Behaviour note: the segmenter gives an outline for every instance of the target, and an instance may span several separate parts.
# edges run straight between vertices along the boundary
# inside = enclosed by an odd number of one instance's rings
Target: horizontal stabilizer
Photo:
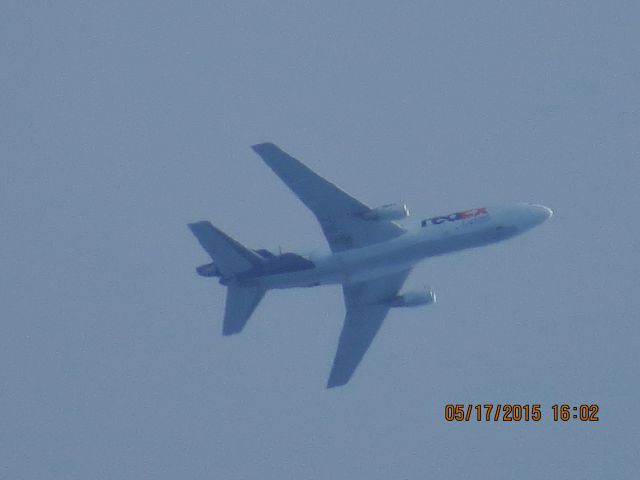
[[[261,300],[264,296],[266,290],[254,287],[243,287],[232,285],[228,287],[226,301],[223,328],[223,334],[225,336],[239,333],[242,331],[251,315]]]
[[[200,243],[214,261],[216,267],[225,277],[229,277],[250,269],[264,262],[264,259],[253,251],[245,247],[215,227],[210,222],[203,221],[187,224]]]

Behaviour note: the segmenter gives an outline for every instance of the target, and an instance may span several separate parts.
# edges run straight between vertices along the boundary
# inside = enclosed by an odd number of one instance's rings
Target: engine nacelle
[[[436,299],[435,293],[431,290],[424,291],[409,292],[399,295],[389,302],[392,307],[413,307],[427,305],[435,303]]]
[[[364,213],[362,216],[365,220],[398,220],[409,216],[409,210],[405,204],[391,203],[393,204],[387,204],[370,210]]]
[[[197,267],[196,270],[198,274],[204,277],[220,277],[221,273],[217,267],[214,263],[210,263]]]

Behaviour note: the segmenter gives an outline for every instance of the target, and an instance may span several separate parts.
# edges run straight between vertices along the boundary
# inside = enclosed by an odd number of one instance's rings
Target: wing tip
[[[329,378],[326,385],[326,389],[331,389],[336,387],[340,387],[346,385],[350,380],[353,375],[342,375],[337,372],[333,369],[329,376]]]
[[[229,326],[226,324],[223,325],[222,335],[225,336],[232,336],[241,333],[242,329],[233,328]]]
[[[187,224],[188,228],[193,232],[194,232],[203,228],[207,228],[210,224],[210,222],[205,220],[200,221],[192,222],[191,222]]]
[[[331,380],[327,382],[326,389],[332,389],[338,387],[344,386],[347,383],[333,382]]]
[[[261,142],[263,143],[258,143],[251,146],[251,147],[254,151],[260,155],[263,153],[267,153],[271,151],[278,150],[280,150],[274,143],[270,142]]]

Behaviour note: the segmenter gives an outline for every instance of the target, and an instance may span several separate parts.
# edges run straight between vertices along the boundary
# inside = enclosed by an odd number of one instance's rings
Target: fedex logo
[[[479,216],[488,215],[487,207],[481,207],[483,208],[478,208],[450,214],[450,215],[434,217],[429,219],[423,220],[420,226],[425,227],[429,224],[437,225],[445,222],[446,221],[450,221],[450,222],[467,219],[474,218]]]

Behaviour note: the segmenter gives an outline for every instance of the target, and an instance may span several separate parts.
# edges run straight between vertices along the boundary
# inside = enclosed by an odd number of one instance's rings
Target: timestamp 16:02
[[[445,420],[450,422],[457,421],[467,422],[472,421],[498,421],[511,422],[528,421],[539,422],[542,418],[543,412],[540,404],[446,404],[444,414]],[[594,404],[583,404],[574,406],[567,404],[553,404],[551,408],[552,417],[555,422],[566,422],[572,420],[584,422],[598,422],[599,405]]]

